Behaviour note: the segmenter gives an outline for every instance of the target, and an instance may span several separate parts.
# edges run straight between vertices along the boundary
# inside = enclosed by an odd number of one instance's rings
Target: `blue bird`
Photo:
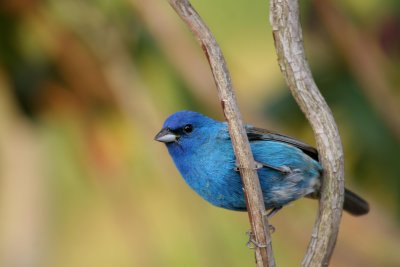
[[[165,143],[170,154],[177,168],[189,186],[205,200],[216,206],[231,210],[246,211],[246,205],[241,178],[237,166],[226,122],[220,122],[193,111],[179,111],[167,118],[161,131],[155,136],[155,140]],[[289,203],[302,197],[318,198],[320,194],[321,179],[323,170],[318,160],[318,153],[316,149],[302,142],[287,136],[247,125],[246,130],[247,134],[257,167],[266,210],[270,210],[269,217],[273,216],[276,212]],[[346,189],[345,196],[344,209],[354,215],[362,215],[368,213],[369,209],[368,203],[360,197]]]

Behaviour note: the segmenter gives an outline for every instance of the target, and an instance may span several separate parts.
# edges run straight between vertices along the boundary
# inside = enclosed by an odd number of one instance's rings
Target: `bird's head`
[[[168,148],[178,146],[182,148],[188,148],[196,144],[200,143],[208,137],[208,130],[219,123],[218,122],[199,113],[191,111],[180,111],[175,113],[168,117],[164,123],[163,127],[159,133],[155,136],[155,140],[166,144]]]

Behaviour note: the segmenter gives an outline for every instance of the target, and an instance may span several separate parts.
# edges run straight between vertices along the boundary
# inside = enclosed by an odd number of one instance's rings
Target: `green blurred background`
[[[203,201],[187,187],[175,168],[163,145],[152,140],[165,118],[174,111],[192,109],[219,119],[223,118],[208,64],[197,43],[166,1],[154,0],[68,0],[6,0],[0,2],[0,266],[13,267],[28,266],[70,267],[181,266],[254,266],[253,252],[246,248],[247,215],[216,208]],[[394,0],[336,1],[311,0],[302,3],[302,19],[307,55],[317,83],[332,108],[340,129],[345,151],[346,184],[371,202],[371,213],[367,216],[356,218],[344,214],[339,238],[331,266],[400,266],[400,91],[400,3]],[[277,65],[268,18],[268,3],[264,1],[195,0],[193,3],[217,37],[229,65],[243,116],[248,123],[283,132],[314,145],[312,131],[290,95]],[[271,222],[277,230],[273,235],[273,246],[278,266],[298,266],[306,249],[317,210],[317,201],[301,200],[282,210]]]

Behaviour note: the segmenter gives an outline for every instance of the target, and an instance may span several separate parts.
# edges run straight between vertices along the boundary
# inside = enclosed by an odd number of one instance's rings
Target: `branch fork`
[[[327,266],[334,249],[338,233],[344,197],[344,169],[343,152],[339,133],[331,111],[319,91],[314,81],[309,67],[305,57],[302,34],[299,17],[299,7],[298,0],[270,0],[270,22],[272,26],[279,65],[293,96],[312,126],[315,136],[320,157],[320,161],[324,169],[325,174],[322,187],[319,212],[311,238],[307,253],[304,258],[302,266]],[[185,22],[199,42],[209,62],[216,84],[223,111],[229,127],[229,131],[243,183],[249,217],[252,229],[249,242],[254,245],[257,266],[275,267],[275,262],[273,256],[267,216],[257,172],[254,167],[255,163],[238,107],[229,72],[220,48],[212,34],[188,0],[167,0],[181,18]]]

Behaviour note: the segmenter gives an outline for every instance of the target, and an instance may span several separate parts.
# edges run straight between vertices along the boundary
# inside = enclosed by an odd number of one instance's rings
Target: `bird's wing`
[[[318,151],[313,147],[298,140],[288,136],[277,133],[264,129],[258,128],[251,126],[246,126],[247,135],[250,142],[253,141],[262,140],[266,140],[280,142],[292,145],[298,148],[304,152],[306,154],[312,158],[318,161]]]

